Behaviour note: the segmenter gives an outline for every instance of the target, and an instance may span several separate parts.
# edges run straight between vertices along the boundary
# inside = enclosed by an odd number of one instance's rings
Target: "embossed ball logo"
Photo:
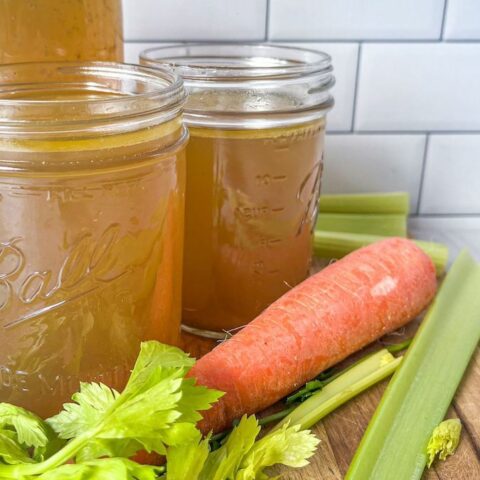
[[[23,268],[24,262],[24,258],[22,252],[15,244],[22,239],[19,238],[15,238],[5,243],[0,243],[0,311],[4,309],[8,305],[12,292],[12,286],[8,279],[13,277]]]
[[[128,268],[119,264],[118,257],[115,253],[115,247],[119,240],[119,232],[120,228],[118,224],[111,224],[96,240],[91,233],[85,234],[71,245],[59,269],[55,270],[51,269],[36,270],[28,263],[26,254],[22,249],[23,237],[16,237],[0,244],[0,312],[4,314],[10,311],[16,311],[20,307],[30,306],[20,315],[14,315],[13,319],[8,319],[3,328],[8,328],[29,319],[56,308],[74,298],[78,298],[96,289],[99,285],[111,282],[122,276],[127,272]]]

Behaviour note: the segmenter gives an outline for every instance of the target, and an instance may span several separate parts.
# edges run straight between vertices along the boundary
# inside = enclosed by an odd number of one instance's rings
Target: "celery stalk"
[[[340,232],[327,232],[316,230],[314,236],[314,252],[317,257],[330,258],[340,258],[359,248],[384,239],[388,237],[374,235],[370,235]],[[444,273],[448,259],[448,247],[442,244],[430,242],[415,240],[415,242],[432,260],[436,267],[437,275],[440,275]]]
[[[320,198],[319,207],[321,212],[338,213],[356,213],[379,214],[399,214],[408,215],[409,211],[409,194],[405,192],[394,192],[390,193],[346,194],[323,194]]]
[[[287,422],[291,425],[300,425],[302,429],[310,428],[322,418],[349,400],[393,373],[401,361],[401,357],[395,358],[387,349],[383,349],[378,352],[369,356],[352,367],[332,381],[297,407],[273,428],[280,429]]]
[[[287,418],[272,429],[274,430],[281,427],[287,421],[292,424],[295,422],[308,428],[332,411],[371,386],[392,374],[399,364],[402,357],[395,358],[391,353],[406,349],[411,341],[408,340],[402,343],[389,346],[374,354],[369,355],[361,359],[342,370],[323,380],[324,384],[319,390],[306,400],[295,399],[303,402],[299,405],[295,403],[275,413],[261,418],[258,424],[263,426]],[[228,430],[212,436],[210,440],[213,448],[216,449],[232,431]],[[288,399],[296,396],[287,397],[287,406]]]
[[[427,459],[427,445],[434,429],[442,421],[480,338],[480,267],[467,252],[462,252],[450,270],[434,302],[430,308],[401,365],[391,380],[359,446],[345,478],[347,480],[413,480],[421,478]]]
[[[355,214],[325,213],[321,212],[318,217],[316,228],[322,231],[330,231],[354,233],[405,237],[407,233],[407,216],[399,214],[387,214],[383,215],[377,214]]]

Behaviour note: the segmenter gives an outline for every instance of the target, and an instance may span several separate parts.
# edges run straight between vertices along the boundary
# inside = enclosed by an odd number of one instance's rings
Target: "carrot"
[[[430,302],[436,291],[435,267],[427,255],[409,239],[389,238],[353,252],[295,287],[274,303],[241,331],[200,359],[189,373],[199,384],[227,392],[210,410],[203,412],[204,418],[199,426],[205,433],[211,430],[217,432],[228,428],[234,419],[262,410],[296,389],[325,369],[335,364],[376,339],[402,326],[419,314]]]

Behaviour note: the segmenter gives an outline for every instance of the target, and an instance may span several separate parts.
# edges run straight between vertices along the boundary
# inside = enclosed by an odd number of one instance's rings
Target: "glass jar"
[[[54,61],[58,60],[73,61],[123,61],[123,33],[121,0],[0,0],[0,64],[39,61]]]
[[[250,321],[272,302],[308,276],[312,254],[312,233],[315,225],[322,167],[325,115],[334,103],[329,91],[333,83],[331,58],[322,52],[270,45],[207,44],[187,44],[146,50],[141,55],[141,62],[149,66],[170,65],[182,76],[189,96],[185,108],[185,120],[191,134],[187,150],[187,176],[183,303],[183,326],[186,331],[219,339]]]
[[[95,380],[121,389],[137,356],[141,340],[152,339],[173,344],[177,343],[180,326],[185,172],[184,146],[188,137],[181,116],[185,95],[181,80],[170,71],[111,63],[31,63],[0,66],[0,270],[0,401],[22,405],[44,416],[56,412],[78,387],[79,381]]]

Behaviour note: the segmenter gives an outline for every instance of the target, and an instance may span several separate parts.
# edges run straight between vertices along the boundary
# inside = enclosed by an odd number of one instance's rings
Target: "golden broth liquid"
[[[123,61],[123,36],[121,0],[0,0],[0,63],[13,63],[37,61],[60,60],[74,61],[79,60]]]
[[[190,128],[190,139],[187,149],[187,177],[183,301],[183,321],[186,326],[218,332],[243,326],[254,318],[271,303],[292,287],[305,279],[309,271],[312,253],[312,233],[315,221],[322,167],[324,120],[293,127],[258,130],[227,131],[203,128]]]
[[[178,119],[157,127],[119,135],[77,140],[0,142],[0,164],[6,158],[19,160],[34,152],[34,158],[22,172],[0,173],[0,369],[0,401],[21,405],[43,416],[56,412],[78,387],[80,381],[100,381],[118,389],[123,387],[138,353],[141,340],[153,339],[172,344],[177,343],[180,323],[185,161],[182,141],[173,148],[165,148],[182,136],[181,123]],[[58,157],[59,151],[65,155],[65,161]],[[84,168],[86,158],[92,168]]]

